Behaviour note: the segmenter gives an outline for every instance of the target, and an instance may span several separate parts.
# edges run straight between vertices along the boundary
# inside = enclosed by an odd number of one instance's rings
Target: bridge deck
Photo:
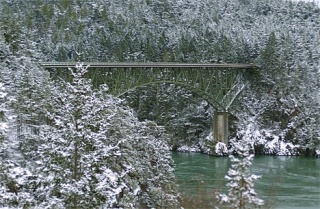
[[[116,96],[120,96],[139,87],[152,84],[170,83],[184,88],[201,97],[214,107],[218,109],[228,110],[229,107],[244,88],[246,84],[245,80],[242,78],[243,70],[248,70],[258,68],[253,64],[225,64],[203,63],[186,63],[164,62],[90,62],[84,62],[81,64],[95,69],[89,70],[87,76],[90,77],[95,86],[102,84],[108,84],[110,94]],[[50,73],[53,78],[64,78],[68,80],[70,77],[66,68],[74,68],[80,62],[40,62],[39,65],[44,68],[51,69]]]
[[[83,62],[82,64],[91,68],[231,68],[250,69],[255,68],[257,67],[253,64],[240,64],[236,63],[228,64],[224,64],[202,63],[176,63],[170,62],[172,63],[158,62],[138,62],[134,63],[134,62],[129,63],[121,62],[115,62],[111,63],[107,62]],[[40,66],[44,68],[56,68],[73,67],[78,63],[76,62],[39,62]]]

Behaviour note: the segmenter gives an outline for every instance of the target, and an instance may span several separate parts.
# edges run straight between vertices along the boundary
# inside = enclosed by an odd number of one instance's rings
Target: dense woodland
[[[78,71],[72,73],[73,83],[50,79],[50,73],[37,65],[39,61],[155,62],[218,63],[255,63],[259,68],[244,75],[249,83],[230,109],[230,138],[240,138],[244,129],[251,141],[257,154],[288,155],[308,154],[315,155],[320,148],[320,8],[312,3],[308,3],[274,0],[187,0],[183,1],[159,0],[1,0],[0,5],[0,68],[1,156],[1,161],[8,166],[1,170],[15,169],[10,173],[2,172],[1,179],[6,179],[6,186],[1,186],[1,204],[47,207],[60,207],[77,208],[82,200],[95,198],[85,208],[95,208],[103,204],[107,207],[153,207],[178,206],[171,159],[166,149],[183,150],[182,147],[190,147],[205,153],[215,153],[211,135],[214,107],[182,87],[167,84],[151,85],[139,88],[117,99],[108,94],[107,85],[99,85],[80,76],[88,69],[78,65]],[[68,169],[68,174],[62,178],[57,174]],[[102,173],[108,174],[109,179],[102,179]],[[96,157],[106,151],[104,159]],[[57,188],[57,182],[64,182],[61,188]],[[84,143],[80,138],[85,136],[89,140]],[[104,145],[106,135],[111,139]],[[75,179],[83,184],[75,185]],[[105,203],[106,194],[110,201]],[[69,150],[73,156],[66,156]],[[95,175],[86,172],[91,169]],[[80,91],[85,97],[78,96]],[[83,167],[88,160],[87,168]],[[36,176],[39,171],[42,175]]]

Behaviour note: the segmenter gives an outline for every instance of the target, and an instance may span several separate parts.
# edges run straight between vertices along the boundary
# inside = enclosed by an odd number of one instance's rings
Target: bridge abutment
[[[222,111],[215,111],[214,116],[213,127],[213,131],[214,141],[217,142],[221,142],[226,144],[227,146],[228,142],[228,112]]]

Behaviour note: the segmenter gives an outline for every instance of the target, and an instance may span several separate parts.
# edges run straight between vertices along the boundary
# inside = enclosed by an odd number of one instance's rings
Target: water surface
[[[260,198],[264,199],[267,205],[273,208],[292,209],[320,209],[320,158],[304,157],[270,156],[256,156],[251,167],[251,172],[262,177],[255,183],[255,188],[257,193]],[[226,157],[215,157],[197,153],[183,153],[173,152],[172,155],[176,165],[176,176],[180,190],[184,196],[191,197],[197,197],[195,196],[207,197],[208,201],[212,201],[215,192],[219,191],[226,192],[226,181],[224,177],[226,174],[230,165],[230,160]]]

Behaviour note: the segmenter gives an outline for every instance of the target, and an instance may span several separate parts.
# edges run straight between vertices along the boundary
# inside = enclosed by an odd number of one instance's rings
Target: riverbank
[[[283,156],[307,156],[320,157],[320,149],[316,149],[315,147],[305,147],[298,145],[296,145],[291,142],[287,142],[282,140],[281,136],[276,136],[266,133],[262,134],[258,133],[254,133],[255,136],[251,138],[253,150],[254,154],[260,155]],[[187,144],[182,145],[178,147],[176,147],[171,151],[185,152],[189,153],[190,152],[207,154],[215,156],[228,156],[228,145],[220,142],[214,142],[212,132],[204,139],[200,140],[196,143],[187,145]]]

